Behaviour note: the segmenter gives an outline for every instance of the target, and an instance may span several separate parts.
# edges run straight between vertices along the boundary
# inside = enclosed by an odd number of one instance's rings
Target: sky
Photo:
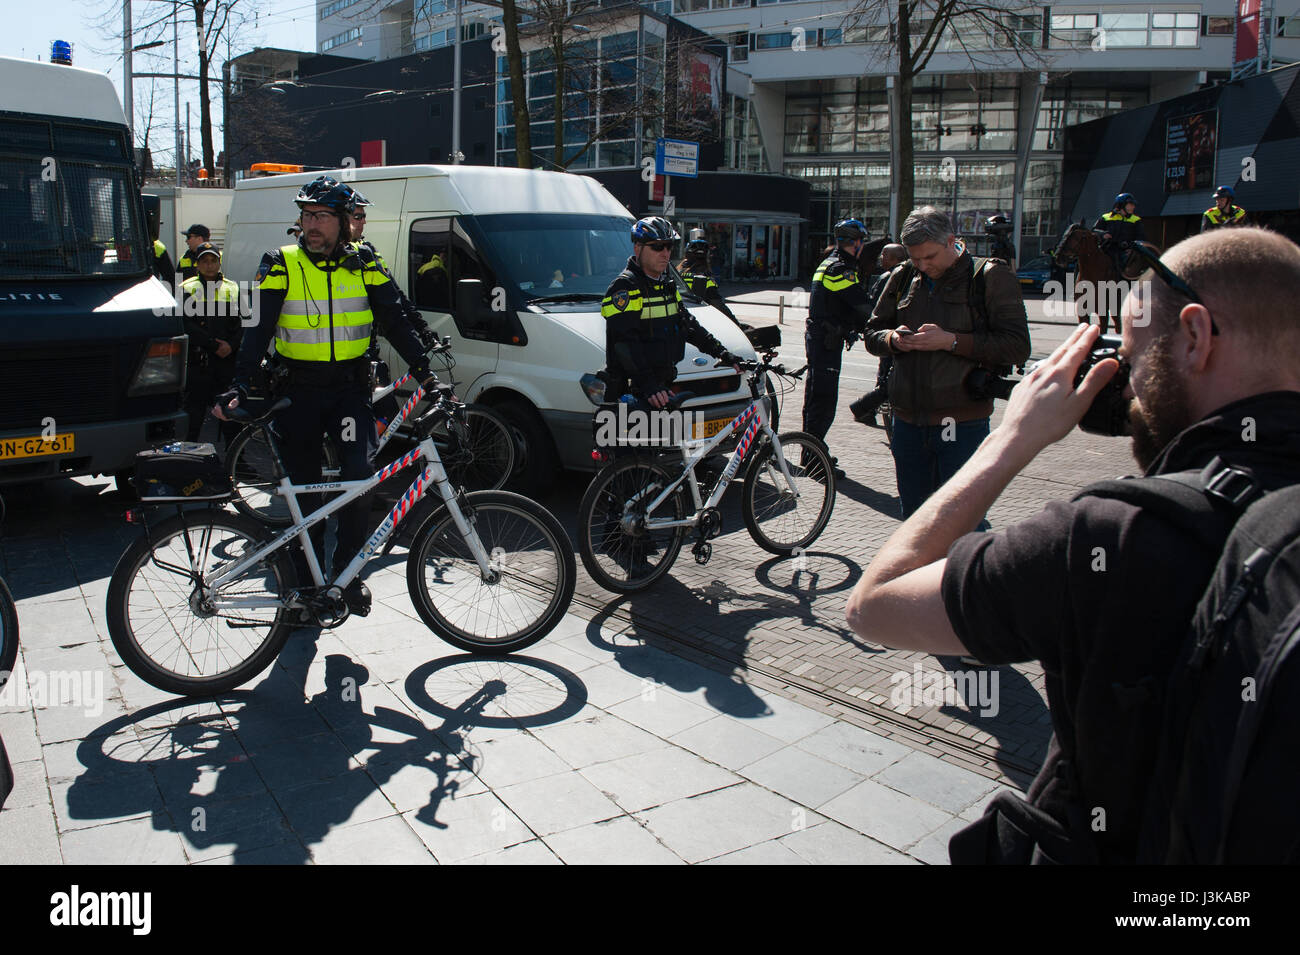
[[[108,74],[121,96],[123,79],[120,0],[38,0],[27,5],[30,16],[7,18],[6,29],[0,32],[0,56],[48,61],[52,40],[66,40],[73,45],[73,65]],[[257,15],[256,25],[248,27],[232,44],[231,53],[236,56],[261,45],[312,51],[316,46],[314,0],[240,0],[240,6]],[[171,29],[165,30],[166,46],[143,53],[135,53],[135,72],[172,72]],[[181,74],[197,74],[192,21],[183,9],[178,30]],[[187,100],[191,101],[192,153],[199,155],[197,82],[180,81],[182,124]],[[171,80],[155,80],[158,115],[169,131],[173,100]],[[133,0],[133,20],[139,25],[159,15],[160,0]],[[155,132],[151,142],[157,163],[172,163],[172,136]],[[101,13],[116,10],[112,16],[116,37],[100,35],[93,24]],[[148,92],[149,79],[135,79],[134,95],[138,107]],[[219,83],[213,87],[214,122],[220,122]],[[219,80],[226,47],[223,42],[213,74]],[[220,151],[220,131],[214,135]]]

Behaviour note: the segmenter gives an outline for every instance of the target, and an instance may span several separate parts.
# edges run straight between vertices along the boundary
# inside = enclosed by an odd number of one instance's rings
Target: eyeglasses
[[[645,244],[652,250],[656,252],[661,252],[672,249],[676,243],[668,242],[650,242]]]
[[[301,221],[305,224],[312,221],[318,221],[325,218],[334,216],[336,214],[331,211],[326,211],[316,212],[303,210],[301,213]]]
[[[1193,302],[1208,308],[1200,297],[1190,286],[1187,282],[1176,274],[1160,261],[1158,257],[1142,246],[1136,243],[1132,247],[1157,276],[1174,291],[1187,297]],[[1211,314],[1211,332],[1214,336],[1221,333]]]

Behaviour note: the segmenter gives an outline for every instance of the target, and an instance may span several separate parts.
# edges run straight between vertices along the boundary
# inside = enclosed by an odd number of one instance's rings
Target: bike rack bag
[[[210,443],[177,442],[136,454],[135,487],[143,503],[167,503],[191,501],[224,501],[233,497],[232,483],[214,446]]]

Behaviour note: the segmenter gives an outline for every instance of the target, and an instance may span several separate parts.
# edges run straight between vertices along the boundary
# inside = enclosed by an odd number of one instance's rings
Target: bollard
[[[783,315],[785,306],[785,297],[783,296],[779,296],[778,309],[778,325],[784,325]]]

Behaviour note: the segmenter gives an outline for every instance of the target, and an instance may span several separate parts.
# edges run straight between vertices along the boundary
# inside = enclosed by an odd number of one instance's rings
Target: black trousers
[[[809,322],[806,328],[805,341],[808,370],[806,374],[803,413],[803,430],[824,441],[835,415],[838,398],[838,387],[845,343],[838,327],[818,322]]]
[[[233,369],[197,361],[191,355],[184,405],[188,420],[186,441],[197,441],[208,413],[215,402],[215,397],[228,388]],[[238,422],[219,421],[219,431],[226,448],[242,428]]]
[[[340,481],[368,478],[374,471],[376,436],[369,398],[363,385],[352,383],[329,386],[290,383],[285,392],[293,404],[277,416],[276,423],[283,459],[290,478],[295,484],[320,482],[322,478],[322,436],[328,434],[338,450],[341,468]],[[334,556],[335,570],[339,570],[356,555],[365,541],[371,499],[362,497],[337,513],[337,544]],[[312,528],[311,536],[323,570],[329,569],[324,559],[325,521]],[[305,514],[312,512],[325,502],[322,494],[301,495],[299,500]],[[311,580],[304,559],[299,565],[300,581],[305,585]]]

